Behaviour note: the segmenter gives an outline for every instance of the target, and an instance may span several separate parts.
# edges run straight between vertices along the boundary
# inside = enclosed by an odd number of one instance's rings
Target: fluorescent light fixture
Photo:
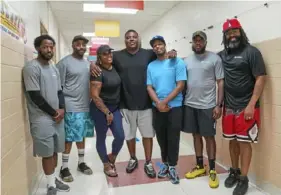
[[[113,13],[120,14],[135,14],[139,11],[137,9],[133,9],[117,8],[105,8],[105,5],[103,4],[83,4],[83,11],[86,12],[90,12],[107,13],[111,13],[115,14]]]
[[[84,31],[83,36],[88,37],[95,37],[95,33],[85,33]]]

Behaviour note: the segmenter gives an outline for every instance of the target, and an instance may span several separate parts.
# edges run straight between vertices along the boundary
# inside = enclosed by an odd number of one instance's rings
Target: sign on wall
[[[2,0],[0,1],[1,13],[1,21],[0,23],[1,27],[1,31],[5,32],[14,38],[21,41],[26,44],[27,40],[26,33],[26,26],[21,16],[8,4],[6,0]]]
[[[129,9],[144,10],[144,1],[142,0],[129,0],[125,1],[109,0],[105,0],[105,7],[108,8],[120,8]]]
[[[119,37],[120,35],[120,25],[119,21],[95,21],[95,35],[98,37]]]
[[[92,62],[96,62],[97,58],[97,56],[88,56],[88,61]]]
[[[107,45],[109,44],[109,40],[110,39],[106,38],[93,37],[91,40],[91,47],[89,49],[89,55],[92,56],[96,56],[96,54],[97,50],[100,45]]]

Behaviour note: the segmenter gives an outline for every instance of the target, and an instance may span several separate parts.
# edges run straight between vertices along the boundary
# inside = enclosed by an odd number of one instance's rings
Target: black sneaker
[[[72,182],[73,180],[73,178],[69,170],[69,168],[66,168],[62,169],[62,167],[60,171],[60,176],[63,181],[66,182]]]
[[[226,179],[224,183],[226,188],[231,188],[239,181],[239,177],[241,173],[240,169],[236,169],[230,168],[229,172],[229,176]]]
[[[87,175],[92,175],[93,173],[93,172],[90,167],[87,166],[86,163],[83,162],[83,163],[78,164],[77,170]]]
[[[249,185],[249,181],[247,176],[240,176],[238,183],[233,192],[233,195],[245,195],[247,193]]]
[[[156,173],[153,166],[151,161],[147,162],[144,164],[144,171],[147,175],[147,176],[151,178],[155,178],[156,177]]]
[[[132,173],[138,166],[138,162],[137,158],[131,158],[128,163],[127,167],[126,168],[126,172],[128,173]]]

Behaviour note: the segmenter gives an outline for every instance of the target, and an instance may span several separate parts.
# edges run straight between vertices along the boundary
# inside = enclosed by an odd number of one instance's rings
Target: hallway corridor
[[[219,175],[220,181],[220,187],[217,189],[210,189],[208,185],[208,177],[206,176],[192,180],[188,180],[183,177],[186,171],[191,169],[194,165],[194,152],[192,148],[182,141],[180,145],[180,157],[178,171],[182,182],[178,185],[173,185],[168,181],[157,179],[148,179],[143,171],[144,154],[141,140],[137,140],[137,156],[139,160],[139,166],[136,171],[129,175],[124,171],[129,157],[126,144],[125,143],[118,157],[116,165],[120,177],[107,179],[103,172],[103,168],[95,148],[95,138],[91,139],[87,139],[86,144],[86,153],[85,160],[93,170],[93,175],[89,176],[83,175],[76,170],[78,157],[77,156],[77,150],[74,145],[69,164],[71,173],[73,174],[74,180],[70,185],[72,191],[64,193],[60,191],[59,195],[133,195],[169,195],[173,194],[178,195],[232,195],[232,189],[226,189],[223,184],[224,181],[227,176],[227,171],[218,165],[217,166],[217,171],[221,174]],[[158,170],[160,161],[160,150],[157,142],[155,138],[154,142],[153,155],[153,160],[156,170]],[[46,180],[44,176],[41,179],[39,186],[35,195],[45,195],[46,191]],[[251,185],[247,194],[248,195],[263,195],[263,193]],[[107,138],[107,146],[109,151],[113,137],[109,135]],[[59,168],[61,164],[61,154],[59,157]]]

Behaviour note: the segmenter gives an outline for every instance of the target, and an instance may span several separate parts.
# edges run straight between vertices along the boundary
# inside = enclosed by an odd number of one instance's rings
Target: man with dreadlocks
[[[249,181],[247,175],[248,173],[252,155],[252,150],[251,143],[257,143],[258,139],[258,132],[260,125],[260,108],[259,99],[263,90],[265,82],[266,71],[264,61],[262,55],[258,49],[250,44],[246,35],[240,23],[237,19],[229,19],[223,25],[223,38],[224,50],[219,53],[225,70],[224,93],[224,108],[222,121],[223,135],[226,138],[230,140],[229,147],[230,154],[232,165],[229,175],[225,181],[225,187],[230,188],[237,184],[232,195],[245,195],[248,189],[248,185]],[[241,171],[239,168],[239,156],[241,159]]]

